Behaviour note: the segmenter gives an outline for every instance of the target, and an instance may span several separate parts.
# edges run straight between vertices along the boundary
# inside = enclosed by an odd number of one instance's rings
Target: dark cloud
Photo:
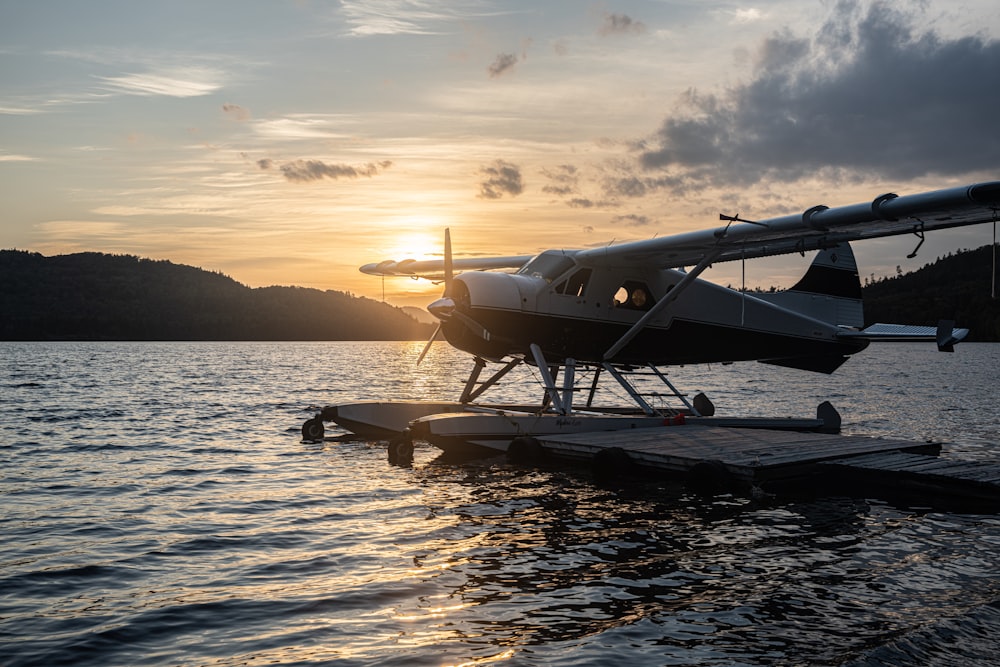
[[[666,171],[659,186],[680,189],[707,185],[746,185],[765,179],[789,181],[820,172],[829,178],[870,175],[894,179],[906,179],[933,174],[954,176],[1000,165],[1000,133],[996,129],[996,110],[1000,104],[1000,42],[980,36],[946,39],[931,30],[921,32],[915,26],[916,17],[886,2],[876,2],[866,8],[851,0],[835,4],[831,17],[810,40],[782,31],[761,44],[752,80],[715,95],[690,90],[683,101],[683,112],[666,118],[656,136],[639,153],[643,167]]]
[[[294,182],[307,182],[321,180],[327,178],[334,180],[345,178],[373,177],[393,164],[390,160],[377,163],[370,163],[358,167],[342,164],[329,164],[316,160],[296,160],[280,165],[279,169],[287,180]],[[270,169],[275,165],[272,159],[261,159],[257,163],[262,170]]]
[[[609,13],[604,15],[603,21],[598,33],[602,35],[625,34],[640,34],[644,32],[646,28],[642,22],[634,20],[626,14]]]
[[[548,194],[552,194],[557,196],[564,197],[576,193],[576,189],[574,186],[566,185],[547,185],[542,188],[542,191]]]
[[[602,199],[596,200],[585,197],[574,197],[566,201],[567,205],[572,208],[582,208],[586,209],[593,208],[602,208],[600,209],[615,208],[621,205],[619,202],[613,199]]]
[[[518,63],[518,57],[514,54],[500,53],[493,63],[487,69],[490,78],[495,78],[500,76],[511,70]]]
[[[648,189],[646,180],[633,175],[628,176],[611,178],[605,179],[603,185],[604,192],[609,196],[614,197],[642,197],[647,193]]]
[[[652,225],[654,221],[647,216],[632,214],[616,216],[611,220],[614,225],[622,225],[632,227],[640,227]]]
[[[578,171],[575,166],[563,164],[553,169],[543,169],[542,174],[552,182],[542,188],[543,192],[560,196],[566,196],[578,192]]]
[[[529,37],[530,38],[524,38],[521,43],[521,55],[520,59],[522,62],[528,60],[528,49],[533,46],[534,39]]]
[[[505,195],[516,196],[522,193],[523,189],[522,178],[519,167],[503,160],[497,160],[491,165],[482,167],[479,172],[488,178],[481,183],[480,198],[489,199],[499,199]]]
[[[231,119],[242,122],[251,119],[251,114],[247,109],[238,105],[229,103],[224,103],[222,107],[223,112]]]

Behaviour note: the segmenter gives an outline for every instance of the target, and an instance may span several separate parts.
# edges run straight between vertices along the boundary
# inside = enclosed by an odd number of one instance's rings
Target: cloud
[[[295,140],[306,139],[323,139],[338,138],[344,135],[333,130],[336,125],[342,125],[347,122],[343,117],[329,114],[312,115],[298,114],[293,114],[287,117],[254,121],[253,125],[256,133],[263,137],[271,139],[291,139]]]
[[[642,22],[634,20],[626,14],[609,13],[604,15],[602,23],[598,31],[601,36],[625,34],[641,34],[646,31],[646,26]]]
[[[988,84],[1000,70],[1000,42],[980,36],[945,39],[931,30],[921,32],[914,27],[917,17],[882,1],[866,7],[848,0],[836,4],[830,17],[810,39],[783,31],[761,43],[753,79],[717,94],[689,90],[678,113],[668,116],[640,153],[640,162],[646,169],[666,171],[658,185],[681,190],[711,184],[724,186],[747,185],[767,179],[790,181],[821,172],[827,178],[870,175],[890,179],[908,179],[929,175],[960,175],[1000,165],[1000,132],[996,132],[995,111],[1000,105],[1000,87]]]
[[[236,104],[226,103],[221,106],[223,111],[230,119],[240,122],[248,121],[251,117],[250,111]]]
[[[16,154],[0,153],[0,162],[24,162],[35,161],[39,158],[29,156]]]
[[[765,14],[756,8],[738,8],[729,12],[732,22],[738,24],[747,24],[756,22],[762,20]]]
[[[490,78],[496,78],[513,69],[518,61],[518,57],[513,54],[502,53],[497,55],[496,59],[487,69]]]
[[[542,174],[551,180],[552,184],[542,187],[543,192],[560,196],[566,196],[578,192],[578,170],[574,165],[560,165],[553,169],[543,169]]]
[[[156,72],[133,73],[110,77],[98,77],[112,89],[123,93],[145,96],[196,97],[210,94],[221,88],[221,73],[209,68],[192,67],[172,69]]]
[[[655,222],[647,216],[634,214],[628,214],[626,215],[615,216],[612,220],[613,225],[622,225],[632,227],[638,227],[649,226]]]
[[[647,184],[644,179],[631,175],[629,176],[608,178],[603,181],[603,188],[606,194],[613,197],[629,197],[636,198],[646,196],[648,189]]]
[[[522,178],[519,167],[503,160],[498,159],[492,165],[482,167],[479,172],[488,178],[482,182],[479,197],[485,199],[499,199],[505,195],[516,196],[522,193],[523,189]]]
[[[474,3],[461,4],[430,0],[340,0],[340,10],[351,27],[349,33],[359,37],[404,34],[426,35],[441,34],[451,29],[450,24],[464,22],[485,16],[496,16],[497,10],[471,11],[468,6],[475,7]]]
[[[0,106],[0,115],[31,115],[43,113],[42,109],[35,107],[24,107],[4,106]]]
[[[366,177],[371,178],[392,165],[392,161],[384,161],[377,163],[369,163],[359,167],[343,164],[329,164],[316,160],[304,160],[300,159],[280,165],[278,168],[288,181],[302,183],[326,179],[337,180],[343,178],[353,178]],[[271,170],[275,165],[274,160],[262,159],[257,161],[258,167],[263,170]]]

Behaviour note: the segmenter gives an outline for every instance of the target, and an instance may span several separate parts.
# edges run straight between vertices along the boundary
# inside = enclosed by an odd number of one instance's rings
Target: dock
[[[973,501],[1000,502],[1000,463],[958,460],[939,457],[941,444],[864,436],[724,427],[695,424],[681,426],[536,437],[546,454],[564,458],[591,461],[595,472],[612,473],[635,467],[683,475],[709,487],[729,485],[766,489],[770,486],[808,483],[815,479],[837,480],[857,489],[865,485],[878,489]]]

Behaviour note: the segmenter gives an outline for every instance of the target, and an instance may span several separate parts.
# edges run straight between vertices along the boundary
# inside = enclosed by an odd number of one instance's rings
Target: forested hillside
[[[221,274],[162,260],[142,259],[134,256],[85,253],[48,257],[24,251],[2,250],[0,258],[0,340],[417,340],[429,338],[433,325],[419,323],[402,310],[371,299],[354,297],[342,292],[293,287],[249,288]],[[941,319],[954,319],[958,326],[970,328],[969,341],[1000,341],[1000,301],[991,299],[992,245],[949,255],[915,272],[865,283],[864,290],[866,324],[877,322],[934,325]]]
[[[970,328],[969,341],[1000,341],[1000,300],[991,298],[991,286],[993,259],[992,245],[948,255],[916,271],[895,277],[870,282],[863,287],[865,320],[867,324],[878,322],[907,324],[936,325],[939,319],[954,319],[957,326]]]
[[[182,265],[124,255],[85,253],[48,257],[24,251],[0,250],[0,340],[404,340],[429,338],[433,327],[417,322],[400,309],[366,298],[357,298],[342,292],[292,287],[249,288],[221,274]]]

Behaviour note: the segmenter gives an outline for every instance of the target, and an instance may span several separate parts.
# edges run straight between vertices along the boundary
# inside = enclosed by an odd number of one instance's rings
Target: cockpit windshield
[[[517,272],[520,275],[543,278],[550,283],[575,265],[575,261],[571,256],[559,251],[550,250],[540,254],[530,261]]]

